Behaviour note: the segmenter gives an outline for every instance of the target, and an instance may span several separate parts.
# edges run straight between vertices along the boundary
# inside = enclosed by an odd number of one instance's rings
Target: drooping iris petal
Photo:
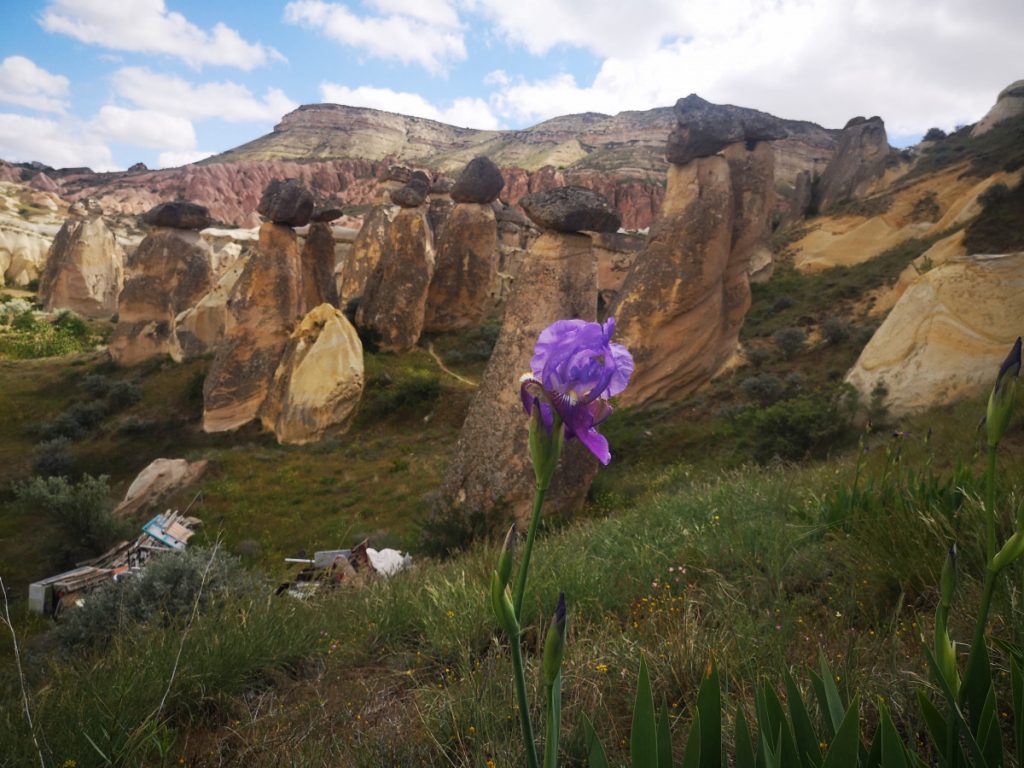
[[[606,398],[622,393],[633,373],[633,359],[625,347],[610,340],[615,328],[614,318],[609,318],[603,325],[579,320],[560,320],[550,325],[541,332],[531,360],[532,375],[524,377],[521,393],[528,414],[535,405],[540,408],[544,423],[550,427],[552,407],[556,410],[565,426],[566,438],[578,438],[601,462],[607,464],[610,459],[607,440],[595,430],[612,412]],[[537,390],[541,387],[548,397],[543,397]]]

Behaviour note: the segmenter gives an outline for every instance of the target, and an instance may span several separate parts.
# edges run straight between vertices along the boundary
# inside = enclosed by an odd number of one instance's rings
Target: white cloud
[[[758,108],[785,117],[813,120],[829,127],[841,127],[851,116],[879,114],[884,118],[890,135],[919,135],[930,126],[976,121],[992,104],[998,91],[1019,74],[1019,30],[1024,27],[1024,5],[1016,0],[977,0],[969,6],[953,0],[935,0],[925,12],[916,0],[857,0],[849,4],[820,0],[759,1],[736,13],[740,0],[695,0],[666,9],[660,2],[644,2],[627,10],[639,18],[656,18],[668,41],[606,56],[590,84],[579,84],[568,74],[528,81],[499,72],[488,76],[497,87],[490,100],[499,117],[521,125],[568,112],[593,110],[609,112],[669,105],[692,91],[711,101]],[[482,0],[506,34],[537,52],[558,44],[580,45],[595,51],[614,50],[615,41],[604,26],[591,23],[613,5],[599,2],[590,15],[570,0],[550,0],[551,13],[532,41],[526,39],[527,28],[517,23],[521,13],[537,4],[532,0],[504,5]],[[631,37],[628,25],[619,25],[624,39]]]
[[[14,114],[0,114],[0,157],[15,162],[39,161],[54,167],[72,167],[87,166],[99,171],[116,170],[109,147],[78,125],[57,122],[53,120]]]
[[[381,13],[412,17],[430,24],[455,28],[460,26],[460,21],[457,13],[452,3],[447,0],[369,0],[369,4]]]
[[[231,82],[213,82],[194,85],[177,76],[160,74],[138,67],[126,67],[116,71],[112,77],[116,93],[138,107],[192,119],[219,118],[228,122],[255,122],[276,121],[299,106],[278,89],[269,88],[262,99],[256,98],[247,87]]]
[[[332,83],[325,82],[320,85],[321,96],[324,101],[352,106],[365,107],[434,120],[457,126],[491,130],[499,127],[498,121],[487,102],[478,98],[458,98],[446,108],[438,108],[418,94],[364,86],[354,88]]]
[[[133,146],[171,151],[194,150],[196,143],[196,136],[191,122],[184,118],[150,110],[133,110],[106,104],[88,125],[89,130],[107,140],[128,144]]]
[[[66,111],[68,104],[69,81],[65,76],[52,74],[36,65],[33,61],[22,56],[15,55],[5,58],[0,64],[0,101],[40,111],[62,113]]]
[[[357,16],[344,5],[316,0],[299,0],[287,4],[284,15],[285,22],[322,31],[328,38],[364,51],[372,57],[397,60],[407,64],[418,64],[433,74],[440,74],[452,63],[466,59],[467,54],[462,30],[449,25],[449,14],[454,15],[449,4],[438,0],[421,4],[399,0],[377,0],[376,4],[383,10],[400,11],[386,16]],[[438,19],[424,19],[435,11],[442,12]]]
[[[159,152],[156,168],[160,169],[177,167],[197,162],[211,156],[216,153],[203,151],[185,151],[179,152],[171,151]]]
[[[238,32],[219,22],[208,32],[189,22],[181,13],[168,11],[163,0],[52,0],[43,13],[40,23],[46,31],[70,36],[82,42],[116,50],[171,55],[196,68],[206,65],[221,65],[250,70],[272,59],[284,59],[279,52],[260,43],[248,43]]]

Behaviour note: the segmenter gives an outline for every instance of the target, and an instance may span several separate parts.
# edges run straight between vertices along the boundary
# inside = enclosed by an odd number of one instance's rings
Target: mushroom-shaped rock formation
[[[186,230],[201,230],[210,226],[213,222],[207,207],[186,201],[173,201],[159,204],[140,216],[140,221],[144,224],[154,227],[163,227]]]
[[[528,217],[539,227],[565,233],[588,231],[593,232],[616,232],[621,224],[620,217],[609,204],[605,197],[587,188],[575,186],[566,186],[546,191],[527,194],[520,200],[520,204]]]
[[[314,199],[312,194],[300,180],[296,179],[272,180],[265,189],[257,207],[257,212],[273,223],[293,227],[305,226],[309,221],[314,209]]]
[[[470,161],[451,189],[450,194],[453,201],[457,203],[467,203],[488,204],[497,199],[505,184],[504,179],[498,167],[488,157],[480,156]]]

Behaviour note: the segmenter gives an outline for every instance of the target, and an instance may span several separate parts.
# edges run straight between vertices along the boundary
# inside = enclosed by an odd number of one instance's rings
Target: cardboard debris
[[[151,557],[168,552],[184,550],[194,531],[202,523],[199,519],[168,510],[165,514],[158,515],[144,525],[142,534],[134,541],[122,542],[98,557],[79,563],[75,569],[32,583],[29,588],[29,611],[55,617],[63,610],[78,603],[91,591],[144,568]]]

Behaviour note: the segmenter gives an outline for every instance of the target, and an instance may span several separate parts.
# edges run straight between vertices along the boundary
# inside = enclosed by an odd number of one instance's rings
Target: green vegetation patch
[[[1024,251],[1024,180],[1011,190],[1004,184],[995,184],[978,198],[983,205],[982,213],[967,227],[964,239],[964,244],[969,254],[1001,254]]]

